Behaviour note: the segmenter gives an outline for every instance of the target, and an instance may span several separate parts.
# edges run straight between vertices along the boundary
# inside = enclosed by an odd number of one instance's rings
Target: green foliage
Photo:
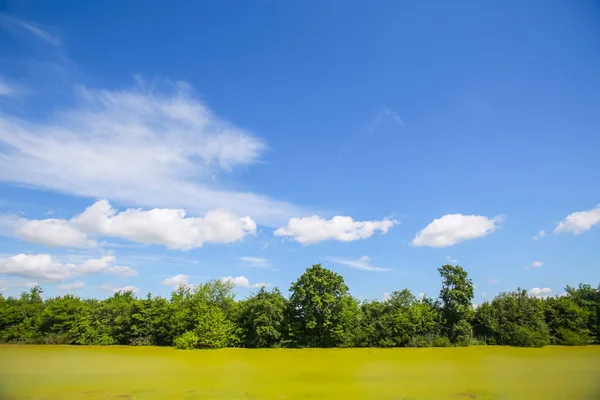
[[[545,314],[545,319],[550,331],[552,344],[569,345],[586,345],[590,340],[590,333],[587,327],[589,319],[589,313],[586,309],[581,308],[569,295],[555,298],[550,298],[546,301]]]
[[[196,286],[181,286],[174,290],[169,299],[150,295],[138,299],[133,293],[117,293],[103,300],[84,299],[71,295],[43,299],[41,288],[35,287],[17,297],[5,297],[0,294],[0,342],[87,345],[162,345],[180,348],[265,347],[428,347],[468,346],[483,344],[540,347],[548,344],[581,345],[599,342],[600,290],[589,285],[567,287],[565,296],[544,299],[531,297],[523,290],[500,294],[491,301],[481,304],[475,311],[472,306],[473,284],[460,266],[443,265],[439,270],[442,280],[439,300],[415,297],[409,290],[394,291],[383,301],[374,300],[361,302],[351,296],[343,278],[318,264],[307,269],[291,287],[289,300],[276,288],[270,291],[263,288],[242,301],[236,301],[232,283],[214,280]]]
[[[590,338],[593,343],[600,344],[600,284],[597,288],[593,288],[591,285],[585,284],[580,284],[577,288],[566,286],[566,292],[568,295],[581,309],[585,310],[587,315],[586,320],[586,327],[590,334]]]
[[[283,334],[285,325],[285,313],[287,306],[287,301],[276,287],[270,292],[262,287],[258,292],[247,299],[239,303],[239,312],[238,323],[241,329],[242,343],[248,347],[273,347],[281,344]]]
[[[352,322],[344,317],[345,308],[352,305],[346,299],[350,294],[342,276],[322,267],[319,263],[306,270],[297,281],[292,284],[290,288],[291,294],[288,311],[291,341],[301,346],[320,347],[330,347],[340,345],[351,334]]]
[[[472,300],[474,296],[474,290],[472,281],[468,277],[467,272],[459,266],[454,266],[447,264],[438,269],[439,273],[442,278],[442,288],[440,292],[440,298],[442,302],[442,317],[444,322],[447,335],[453,343],[463,343],[470,338],[470,327],[468,327],[473,317]]]
[[[191,331],[188,331],[183,334],[174,340],[174,347],[178,349],[184,349],[188,350],[197,348],[199,339],[195,332]]]
[[[544,300],[528,296],[526,290],[519,290],[509,293],[502,293],[489,303],[485,303],[479,306],[476,312],[474,325],[477,336],[482,338],[489,344],[507,345],[529,347],[541,347],[550,343],[550,333],[544,317],[545,304]]]
[[[209,305],[199,317],[194,330],[198,338],[197,347],[202,348],[223,348],[234,344],[238,341],[234,334],[235,326],[226,316],[220,308],[214,305]]]

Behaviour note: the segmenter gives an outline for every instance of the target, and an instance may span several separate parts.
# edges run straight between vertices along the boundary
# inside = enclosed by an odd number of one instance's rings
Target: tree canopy
[[[478,344],[527,346],[600,344],[600,288],[585,284],[574,287],[566,286],[564,296],[540,298],[532,296],[522,289],[503,293],[475,308],[472,304],[474,286],[466,271],[459,266],[447,265],[440,267],[441,289],[438,298],[417,297],[407,289],[394,291],[383,300],[360,301],[352,296],[341,275],[316,264],[306,270],[290,287],[288,299],[276,288],[269,290],[263,287],[245,299],[236,301],[233,283],[214,280],[198,285],[177,287],[168,299],[150,294],[140,299],[130,292],[117,293],[103,300],[82,298],[72,295],[44,298],[41,287],[35,287],[17,297],[0,297],[0,342],[88,345],[149,345],[172,346],[183,349],[233,347],[399,347],[458,346]]]

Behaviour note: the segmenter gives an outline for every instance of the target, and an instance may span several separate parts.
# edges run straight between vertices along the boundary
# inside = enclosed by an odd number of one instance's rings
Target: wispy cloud
[[[327,261],[347,266],[356,269],[367,271],[375,272],[392,271],[392,269],[388,268],[383,268],[371,265],[370,258],[367,256],[363,256],[358,259],[354,260],[334,257],[327,258]]]
[[[458,263],[458,260],[456,259],[451,258],[450,256],[446,256],[446,259],[448,263],[454,264]]]
[[[375,115],[372,120],[368,128],[369,134],[373,134],[386,120],[389,120],[396,124],[400,126],[405,126],[405,124],[400,117],[396,112],[386,107],[380,107],[380,108]]]
[[[244,256],[242,257],[238,257],[239,260],[243,262],[246,266],[259,268],[271,270],[278,270],[271,266],[271,262],[267,259],[266,258],[256,257]]]
[[[19,30],[32,34],[45,42],[53,46],[61,46],[61,39],[59,35],[52,33],[48,30],[41,27],[39,23],[31,21],[25,21],[9,14],[4,13],[0,13],[0,26],[14,33],[18,33]]]
[[[53,46],[59,46],[61,43],[61,38],[57,35],[52,34],[38,26],[37,24],[24,22],[25,21],[20,21],[20,25],[27,30]]]
[[[0,77],[0,96],[12,96],[16,94],[18,90],[17,90],[16,86],[13,85],[8,83],[1,75]]]
[[[62,284],[57,286],[58,289],[64,291],[71,291],[83,288],[85,285],[85,283],[81,281],[76,281],[78,282],[74,282]]]
[[[501,280],[497,278],[494,278],[489,280],[488,279],[487,284],[491,285],[496,284],[502,283],[501,282]]]
[[[539,241],[542,238],[546,236],[546,234],[545,230],[540,230],[538,234],[533,236],[532,235],[532,239],[535,241]]]
[[[31,121],[9,116],[0,116],[0,180],[68,193],[74,195],[105,198],[139,206],[181,208],[195,214],[201,214],[213,209],[222,208],[239,215],[248,215],[261,225],[278,226],[293,216],[306,215],[306,211],[291,204],[275,200],[263,195],[221,188],[212,180],[215,175],[228,173],[235,168],[255,164],[267,147],[266,143],[255,135],[219,118],[205,105],[197,100],[190,86],[182,82],[166,83],[167,90],[158,90],[159,85],[150,85],[140,80],[135,87],[125,90],[99,90],[79,87],[74,107],[54,115],[46,121]]]
[[[28,289],[33,288],[33,287],[38,285],[38,282],[34,281],[12,280],[6,280],[2,279],[4,280],[0,280],[0,293],[12,288],[24,289]]]

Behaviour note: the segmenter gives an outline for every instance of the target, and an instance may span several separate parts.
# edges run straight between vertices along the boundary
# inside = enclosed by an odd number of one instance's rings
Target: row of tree
[[[458,266],[445,265],[438,269],[442,279],[442,288],[438,299],[416,297],[408,290],[396,291],[383,301],[373,300],[361,302],[351,296],[342,276],[317,264],[308,269],[291,285],[288,299],[278,289],[268,290],[263,288],[246,299],[236,302],[232,283],[213,281],[194,286],[181,286],[172,292],[170,299],[148,295],[144,298],[136,298],[131,292],[117,293],[104,300],[84,299],[70,295],[44,299],[40,288],[36,287],[16,298],[0,296],[0,341],[7,343],[32,343],[98,345],[161,345],[181,348],[262,347],[434,347],[485,344],[540,347],[548,344],[581,345],[600,342],[600,287],[581,284],[576,288],[567,287],[565,296],[549,298],[530,297],[525,290],[503,293],[476,308],[472,307],[473,285],[465,270]]]

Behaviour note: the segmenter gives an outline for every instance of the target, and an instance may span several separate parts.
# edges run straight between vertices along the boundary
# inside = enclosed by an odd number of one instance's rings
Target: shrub
[[[185,349],[187,350],[196,348],[198,344],[199,340],[198,336],[192,331],[188,331],[183,334],[174,340],[174,344],[175,348],[180,349]]]

